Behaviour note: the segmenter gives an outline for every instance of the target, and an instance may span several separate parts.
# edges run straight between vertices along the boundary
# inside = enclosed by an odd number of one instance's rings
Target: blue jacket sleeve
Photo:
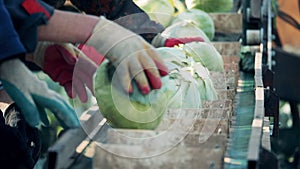
[[[53,14],[54,10],[54,8],[39,0],[4,0],[4,3],[12,19],[15,28],[27,52],[32,52],[35,50],[37,43],[38,39],[37,34],[37,30],[38,26],[42,25],[47,24],[48,21]]]
[[[0,63],[5,60],[15,56],[19,54],[23,54],[25,53],[25,49],[22,44],[17,33],[16,32],[13,26],[13,24],[10,17],[8,12],[4,5],[4,4],[3,0],[0,0],[0,22],[1,20],[0,29]]]

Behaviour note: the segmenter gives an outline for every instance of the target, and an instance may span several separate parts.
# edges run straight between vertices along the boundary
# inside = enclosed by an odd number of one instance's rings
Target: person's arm
[[[88,0],[90,1],[82,0],[71,0],[72,4],[81,10],[88,14],[93,15],[100,16],[104,16],[108,19],[111,20],[143,37],[146,41],[150,43],[156,47],[172,47],[181,44],[198,41],[203,42],[203,37],[194,37],[174,38],[164,37],[160,34],[165,28],[159,23],[152,20],[151,19],[148,14],[139,7],[131,0]]]
[[[71,0],[72,4],[82,11],[83,11],[87,14],[98,16],[104,16],[108,19],[113,21],[126,28],[142,36],[146,41],[150,43],[157,33],[159,33],[165,29],[161,24],[150,19],[150,17],[140,8],[131,0],[88,0],[90,1],[82,0]]]
[[[29,124],[34,127],[40,127],[42,124],[47,125],[48,121],[47,116],[45,112],[45,108],[50,109],[65,128],[75,127],[79,127],[79,121],[73,109],[57,94],[53,91],[49,90],[45,82],[41,81],[28,70],[28,68],[19,60],[25,56],[25,51],[15,31],[10,17],[4,5],[2,0],[0,0],[0,18],[3,23],[0,24],[0,28],[5,31],[0,31],[1,42],[0,51],[0,80],[5,90],[17,105],[22,109],[24,117]]]
[[[90,15],[86,15],[68,12],[57,10],[55,10],[54,13],[49,21],[47,25],[42,25],[38,27],[38,39],[41,41],[65,42],[76,43],[85,43],[90,36],[91,36],[93,29],[99,20],[99,17]]]
[[[54,8],[39,0],[1,0],[3,1],[5,6],[8,11],[11,18],[13,22],[14,28],[17,32],[20,39],[27,52],[29,53],[34,51],[36,47],[37,43],[37,27],[41,25],[47,24],[53,13],[54,9]]]
[[[150,92],[153,89],[159,89],[162,83],[160,77],[166,75],[168,71],[162,60],[153,47],[139,36],[115,23],[108,20],[103,17],[98,17],[89,15],[85,15],[55,10],[54,14],[47,25],[40,26],[38,30],[40,40],[45,40],[59,42],[84,43],[95,48],[98,53],[102,54],[113,63],[116,67],[121,65],[122,74],[119,74],[120,84],[126,92],[132,92],[131,80],[134,79],[142,92],[146,94]]]

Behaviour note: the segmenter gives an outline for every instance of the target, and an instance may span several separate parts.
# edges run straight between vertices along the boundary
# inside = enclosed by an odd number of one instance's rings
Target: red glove
[[[180,44],[184,44],[192,42],[205,42],[205,39],[201,37],[192,37],[176,38],[168,38],[164,37],[160,34],[157,34],[153,39],[151,43],[154,47],[173,47]]]
[[[44,72],[49,75],[52,80],[58,83],[65,88],[66,92],[70,98],[74,98],[78,96],[82,102],[86,102],[88,100],[85,85],[93,92],[93,84],[92,86],[93,79],[93,75],[97,68],[102,62],[104,60],[104,56],[100,55],[93,47],[81,45],[82,52],[74,46],[70,44],[49,44],[44,44],[41,48],[45,48],[45,50],[39,50],[44,52],[43,62],[37,62],[41,59],[41,55],[35,56],[34,62],[41,66]],[[37,52],[34,53],[37,55]]]
[[[192,42],[204,42],[204,39],[200,37],[189,37],[187,38],[169,38],[165,40],[164,47],[173,47],[180,44],[184,44]]]

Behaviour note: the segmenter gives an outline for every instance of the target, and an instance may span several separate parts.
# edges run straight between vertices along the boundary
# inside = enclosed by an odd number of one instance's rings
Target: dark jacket
[[[131,0],[71,0],[72,4],[82,11],[87,14],[99,16],[104,16],[108,19],[116,22],[126,28],[136,33],[141,35],[143,38],[149,42],[151,42],[155,35],[163,31],[164,27],[160,24],[151,20],[147,14],[141,9]],[[47,3],[54,6],[59,9],[62,8],[62,4],[64,4],[65,0],[43,0]]]
[[[25,50],[20,40],[18,35],[15,30],[9,14],[6,8],[5,8],[3,0],[0,0],[0,22],[1,20],[0,29],[0,63],[5,60],[20,54],[25,53]]]
[[[46,24],[50,18],[53,14],[54,8],[44,2],[43,2],[39,0],[4,0],[4,3],[10,15],[14,25],[14,27],[18,34],[23,45],[28,53],[32,52],[35,50],[37,43],[38,39],[37,34],[37,27],[40,25]]]

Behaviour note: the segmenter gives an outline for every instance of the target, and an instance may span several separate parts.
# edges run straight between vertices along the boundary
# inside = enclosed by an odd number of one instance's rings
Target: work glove
[[[153,39],[151,43],[153,46],[158,47],[172,47],[176,46],[180,44],[184,44],[192,42],[205,42],[205,40],[203,38],[199,37],[193,37],[177,38],[167,38],[160,35],[162,34],[158,33]]]
[[[35,51],[32,59],[29,59],[39,66],[54,81],[59,83],[63,87],[70,98],[75,98],[77,95],[82,102],[87,102],[88,98],[87,93],[85,86],[87,86],[93,94],[93,75],[97,68],[105,58],[100,54],[92,47],[84,45],[79,45],[78,49],[77,47],[70,43],[64,43],[56,44],[52,42],[44,42],[39,42]]]
[[[99,20],[94,28],[92,34],[88,40],[87,39],[86,45],[94,47],[98,52],[102,54],[115,66],[116,70],[117,86],[122,88],[126,93],[132,93],[133,90],[131,82],[133,78],[142,94],[147,94],[153,89],[158,89],[162,87],[161,76],[168,75],[168,68],[165,66],[163,61],[157,53],[154,47],[148,43],[141,37],[134,33],[122,27],[115,23],[108,20],[101,16]]]
[[[19,59],[10,59],[0,64],[0,79],[6,91],[9,95],[15,102],[19,106],[23,113],[25,119],[31,127],[36,127],[40,129],[42,125],[48,126],[49,123],[45,109],[49,109],[55,116],[62,126],[67,129],[68,128],[79,127],[79,121],[73,109],[69,105],[63,98],[53,91],[49,90],[46,83],[40,80],[35,76],[30,71]]]

